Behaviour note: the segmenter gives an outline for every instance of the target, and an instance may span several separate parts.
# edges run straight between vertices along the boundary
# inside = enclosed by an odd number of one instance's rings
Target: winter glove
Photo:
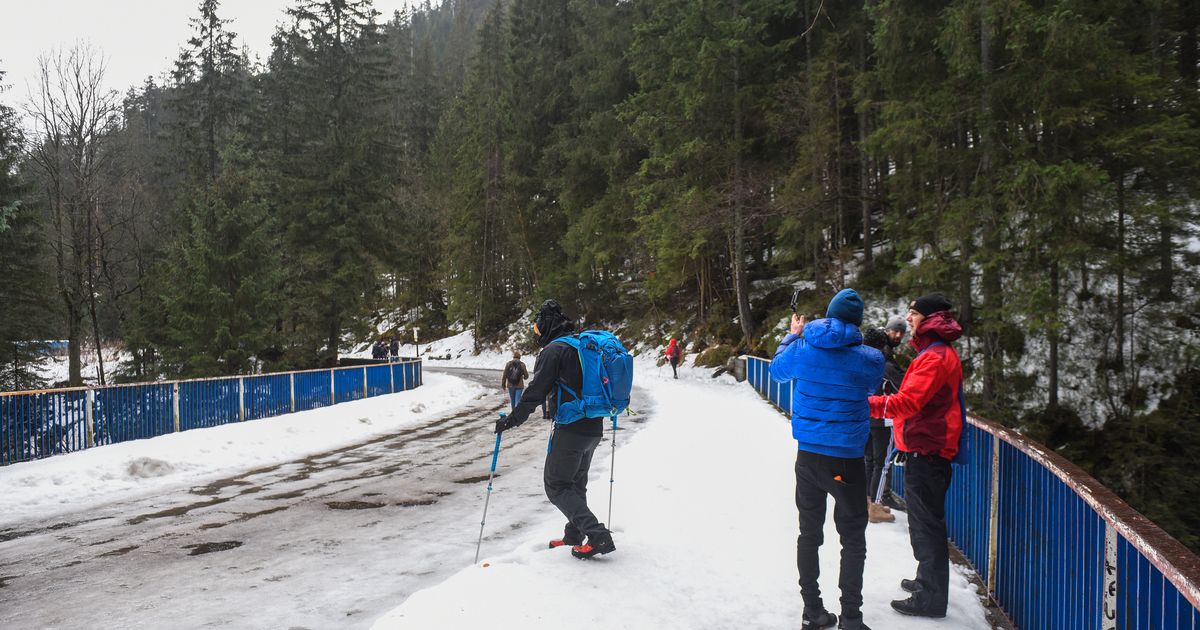
[[[518,426],[524,422],[524,420],[517,421],[513,420],[511,416],[506,415],[502,415],[496,423],[494,433],[500,433],[511,428]]]

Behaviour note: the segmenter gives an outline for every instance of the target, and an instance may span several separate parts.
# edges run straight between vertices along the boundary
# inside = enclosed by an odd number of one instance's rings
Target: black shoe
[[[946,613],[944,608],[936,610],[923,605],[917,600],[917,596],[915,595],[903,600],[895,600],[891,602],[891,607],[899,613],[909,616],[936,618],[944,618]]]
[[[921,584],[916,580],[902,579],[900,583],[901,588],[905,591],[911,593],[915,593],[921,590]]]
[[[890,491],[887,491],[884,495],[881,504],[891,509],[902,511],[906,511],[906,505],[905,501],[894,494]]]
[[[578,545],[572,547],[572,554],[575,558],[582,559],[588,559],[598,555],[610,553],[615,550],[615,546],[609,533],[595,535],[589,536],[586,544]]]
[[[839,630],[872,630],[863,621],[862,617],[850,618],[843,616],[840,621],[838,627]]]
[[[834,627],[838,622],[837,616],[825,610],[822,610],[814,616],[810,616],[807,612],[804,614],[801,626],[802,630],[816,630]]]

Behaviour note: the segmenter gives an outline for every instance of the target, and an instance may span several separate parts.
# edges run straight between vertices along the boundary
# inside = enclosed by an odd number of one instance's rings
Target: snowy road
[[[405,429],[318,454],[241,472],[195,487],[180,487],[43,520],[25,520],[0,531],[0,626],[7,629],[109,627],[134,628],[312,628],[363,627],[415,591],[438,583],[469,564],[474,554],[493,439],[491,427],[497,412],[507,408],[507,395],[498,389],[498,371],[444,370],[486,386],[492,391],[456,412],[436,416]],[[505,436],[489,513],[483,553],[509,548],[522,537],[521,524],[542,519],[553,510],[542,494],[541,471],[549,425],[533,420]],[[594,481],[597,512],[606,506],[602,485]],[[624,425],[633,430],[648,417],[646,413]],[[593,480],[608,469],[597,460]]]

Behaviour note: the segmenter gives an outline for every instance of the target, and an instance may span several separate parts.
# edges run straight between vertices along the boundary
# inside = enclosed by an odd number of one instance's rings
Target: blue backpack
[[[615,421],[616,417],[627,409],[630,403],[633,373],[633,359],[612,332],[589,330],[573,336],[565,336],[555,340],[573,347],[577,352],[582,370],[582,392],[576,392],[559,381],[558,403],[554,419],[557,424],[568,424],[586,417],[611,417]],[[562,402],[562,390],[569,392],[576,399],[565,403]]]

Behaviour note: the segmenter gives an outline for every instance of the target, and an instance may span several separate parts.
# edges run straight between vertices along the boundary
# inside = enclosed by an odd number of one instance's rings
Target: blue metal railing
[[[1008,429],[975,417],[969,417],[965,438],[967,464],[954,466],[946,513],[949,537],[984,581],[991,596],[1018,628],[1041,629],[1200,630],[1200,558],[1122,501],[1083,470],[1058,455]],[[785,413],[790,407],[790,386],[772,380],[766,359],[747,357],[747,382]],[[903,497],[904,466],[897,466],[892,478],[892,490]]]
[[[32,460],[101,445],[262,418],[411,389],[421,385],[421,363],[419,359],[387,364],[179,381],[37,391],[0,393],[0,465]]]

